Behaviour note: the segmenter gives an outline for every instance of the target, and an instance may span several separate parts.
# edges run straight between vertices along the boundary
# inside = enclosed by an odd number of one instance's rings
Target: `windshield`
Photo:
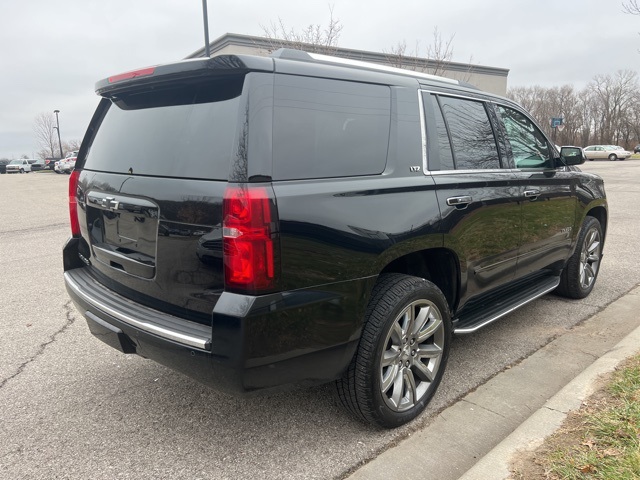
[[[23,160],[13,160],[8,164],[13,165],[19,165],[23,164]]]

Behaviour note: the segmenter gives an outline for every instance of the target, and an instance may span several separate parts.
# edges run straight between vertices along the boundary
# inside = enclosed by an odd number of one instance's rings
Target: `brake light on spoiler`
[[[155,67],[148,67],[146,68],[140,69],[132,71],[109,77],[108,79],[109,83],[115,83],[121,81],[141,77],[154,75]]]

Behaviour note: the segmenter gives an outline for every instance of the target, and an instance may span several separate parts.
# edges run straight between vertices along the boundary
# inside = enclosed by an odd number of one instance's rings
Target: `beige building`
[[[395,67],[399,67],[431,74],[435,72],[439,75],[468,83],[477,87],[481,90],[504,96],[507,90],[508,69],[454,62],[438,62],[424,58],[398,55],[337,47],[324,48],[315,46],[277,40],[261,37],[227,33],[210,43],[210,52],[212,56],[224,54],[240,54],[267,55],[272,51],[282,47],[294,48],[333,55],[347,59],[362,61]],[[196,58],[205,56],[204,46],[186,58]]]

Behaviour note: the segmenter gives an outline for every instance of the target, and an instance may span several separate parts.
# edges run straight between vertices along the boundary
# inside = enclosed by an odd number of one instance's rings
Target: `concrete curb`
[[[598,359],[581,373],[554,396],[541,408],[525,421],[511,434],[495,447],[462,476],[459,480],[503,480],[511,478],[510,467],[515,455],[524,452],[532,452],[543,443],[544,439],[555,432],[562,424],[569,412],[577,410],[588,397],[596,391],[598,378],[615,370],[618,365],[626,359],[640,352],[640,326],[628,335],[607,353]]]
[[[640,350],[640,287],[639,285],[579,325],[560,336],[512,367],[501,372],[431,419],[429,423],[350,474],[347,480],[386,480],[391,470],[396,477],[448,480],[493,480],[510,478],[509,468],[514,454],[535,449],[549,435],[560,427],[568,412],[579,408],[584,400],[595,390],[597,377],[612,370],[622,361]]]

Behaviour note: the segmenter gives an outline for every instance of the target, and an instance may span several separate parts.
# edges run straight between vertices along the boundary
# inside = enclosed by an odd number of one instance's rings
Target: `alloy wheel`
[[[595,281],[600,262],[601,254],[601,240],[599,231],[595,228],[591,228],[586,235],[582,248],[580,260],[580,284],[583,289],[589,288]]]
[[[380,371],[381,381],[381,391],[384,401],[390,409],[400,412],[412,409],[428,391],[440,368],[445,338],[445,330],[442,315],[435,304],[425,299],[421,299],[412,302],[396,317],[386,337],[382,354]]]

